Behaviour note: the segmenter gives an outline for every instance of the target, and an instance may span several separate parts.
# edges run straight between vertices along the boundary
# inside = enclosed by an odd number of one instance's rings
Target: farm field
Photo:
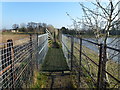
[[[21,34],[7,33],[2,33],[4,34],[0,33],[0,48],[1,48],[5,47],[5,43],[7,43],[7,40],[12,39],[13,41],[13,46],[15,46],[20,45],[29,41],[30,39],[29,35],[25,34]]]
[[[12,39],[13,41],[21,39],[29,36],[30,35],[22,34],[13,34],[9,33],[11,34],[7,33],[9,34],[4,34],[0,33],[0,43],[4,43],[7,42],[8,39]]]

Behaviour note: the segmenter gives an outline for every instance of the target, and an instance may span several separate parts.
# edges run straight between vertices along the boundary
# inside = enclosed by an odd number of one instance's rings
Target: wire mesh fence
[[[86,39],[78,38],[68,35],[62,35],[62,48],[63,46],[64,56],[68,59],[70,56],[69,62],[72,62],[67,65],[71,67],[72,75],[74,83],[75,86],[79,88],[99,88],[97,89],[106,88],[119,88],[120,86],[120,54],[119,43],[117,48],[109,46],[104,46],[103,44],[99,44],[96,42],[92,40]],[[106,56],[108,58],[105,58],[105,54]],[[112,57],[111,59],[109,58]],[[105,53],[106,51],[106,55]],[[114,60],[113,58],[114,56]],[[106,59],[106,63],[105,61]]]
[[[39,35],[38,38],[38,56],[37,54],[38,58],[37,56],[38,60],[38,64],[43,63],[43,59],[44,60],[46,55],[48,51],[48,32],[47,34]]]
[[[71,69],[71,37],[67,37],[63,35],[62,36],[62,49],[67,62],[69,69]]]
[[[40,65],[39,64],[38,62],[39,62],[44,58],[46,54],[48,49],[48,44],[47,46],[48,39],[47,41],[48,34],[43,34],[45,35],[30,35],[30,36],[23,39],[13,41],[11,40],[7,40],[7,43],[4,43],[0,44],[1,46],[2,44],[2,48],[0,48],[0,89],[5,88],[24,88],[29,87],[30,84],[32,79],[34,68],[35,68]]]

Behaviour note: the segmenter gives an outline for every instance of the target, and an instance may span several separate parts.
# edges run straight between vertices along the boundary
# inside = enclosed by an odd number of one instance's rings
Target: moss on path
[[[65,71],[69,70],[67,63],[64,56],[61,48],[49,48],[48,52],[44,61],[42,65],[42,71]]]

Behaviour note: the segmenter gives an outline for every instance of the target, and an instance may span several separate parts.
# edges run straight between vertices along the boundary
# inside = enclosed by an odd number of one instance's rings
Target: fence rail
[[[103,44],[99,44],[97,43],[86,39],[78,38],[68,35],[62,35],[62,45],[65,58],[66,56],[67,62],[69,61],[68,65],[71,70],[72,71],[74,80],[76,87],[81,88],[99,88],[97,89],[106,88],[120,88],[120,70],[120,49],[112,48],[114,47],[106,46],[104,48]],[[117,59],[115,61],[111,59],[107,58],[106,68],[102,68],[105,66],[103,66],[105,61],[104,54],[104,50],[105,48],[108,54],[111,53],[108,51],[112,50],[112,53],[116,53],[117,54],[113,56]],[[97,50],[96,52],[87,46],[93,46],[98,49]],[[80,86],[83,85],[85,86]],[[104,77],[105,76],[107,77]]]
[[[38,65],[41,66],[39,64],[42,63],[48,51],[48,32],[47,34],[39,35],[38,38],[38,48],[37,46],[38,50],[38,56],[37,54],[38,61]]]
[[[30,85],[31,79],[32,75],[33,77],[33,72],[37,65],[38,66],[39,66],[41,61],[43,60],[47,52],[48,48],[48,34],[45,34],[41,35],[30,35],[29,37],[19,40],[14,41],[10,40],[7,41],[7,43],[3,43],[1,44],[3,48],[0,49],[0,89],[5,88],[22,88],[29,87],[28,84]]]

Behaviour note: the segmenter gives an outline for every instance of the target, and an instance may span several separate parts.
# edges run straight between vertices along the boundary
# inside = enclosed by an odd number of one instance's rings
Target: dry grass
[[[82,56],[82,65],[84,65],[85,69],[87,69],[90,73],[93,78],[97,81],[98,69],[98,67],[87,58],[83,55]],[[116,62],[112,60],[109,60],[107,63],[107,71],[113,76],[119,80],[118,72],[118,68],[119,64]],[[99,64],[99,54],[94,51],[90,49],[85,46],[82,46],[82,52],[83,52],[96,63]],[[92,82],[92,80],[85,70],[84,69],[83,67],[83,71],[86,76],[87,77],[82,77],[82,80],[84,80],[83,83],[85,80],[86,84],[87,84],[91,87],[93,86],[91,82]],[[112,87],[117,88],[118,86],[117,81],[116,81],[108,75],[108,78],[109,82],[108,80],[109,86],[109,88],[114,88]],[[74,48],[73,52],[74,50],[74,55],[79,61],[79,50],[78,52],[79,48],[79,44],[75,43],[74,44],[74,45],[77,49]],[[71,45],[70,41],[68,39],[65,41],[69,41],[66,43],[69,44],[68,47],[70,50],[70,46],[69,45]],[[84,82],[82,86],[86,88],[85,86],[87,85],[84,86],[85,83]],[[78,62],[77,59],[76,62]]]
[[[12,39],[13,40],[13,44],[14,46],[19,45],[20,45],[26,42],[30,39],[29,36],[30,35],[24,34],[13,34],[9,33],[11,34],[7,33],[9,34],[4,34],[0,33],[0,48],[5,47],[6,46],[5,42],[6,44],[8,39]]]
[[[28,35],[24,35],[20,34],[22,35],[18,34],[19,35],[15,34],[8,34],[4,35],[1,35],[0,38],[0,43],[6,43],[8,39],[12,39],[13,41],[18,40],[23,38],[28,37]]]

